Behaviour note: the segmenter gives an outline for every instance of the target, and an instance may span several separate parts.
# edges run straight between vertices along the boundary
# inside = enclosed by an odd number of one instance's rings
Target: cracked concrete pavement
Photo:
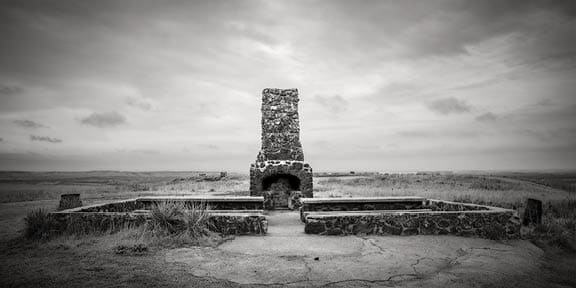
[[[507,287],[518,284],[524,287],[539,287],[546,284],[540,274],[540,263],[543,252],[528,241],[495,241],[483,239],[448,236],[322,236],[305,234],[297,212],[287,211],[269,212],[269,234],[265,236],[240,236],[217,247],[198,247],[175,249],[166,252],[165,258],[167,262],[182,263],[190,267],[189,272],[196,276],[223,279],[242,284],[254,284],[292,286],[372,287],[400,285],[408,287],[476,287],[480,286]]]

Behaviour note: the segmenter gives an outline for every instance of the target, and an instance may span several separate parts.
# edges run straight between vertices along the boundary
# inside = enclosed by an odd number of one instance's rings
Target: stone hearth
[[[300,132],[298,110],[298,89],[271,89],[263,89],[262,96],[262,134],[261,138],[262,146],[255,163],[251,164],[250,173],[250,196],[264,196],[267,208],[279,208],[283,207],[294,208],[295,199],[302,197],[313,198],[312,175],[312,169],[309,164],[304,162],[304,156],[299,137]]]

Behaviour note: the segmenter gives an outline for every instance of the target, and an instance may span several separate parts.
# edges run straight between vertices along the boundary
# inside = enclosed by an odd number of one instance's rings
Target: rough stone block
[[[58,209],[59,211],[69,209],[80,207],[82,206],[82,202],[80,198],[80,194],[62,194],[60,200]]]
[[[526,202],[526,206],[524,211],[523,220],[523,225],[540,224],[542,223],[542,203],[541,201],[536,199],[528,198]]]

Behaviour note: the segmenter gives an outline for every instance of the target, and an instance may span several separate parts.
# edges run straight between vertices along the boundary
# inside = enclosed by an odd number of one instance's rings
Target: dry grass
[[[498,204],[498,206],[513,207],[520,205],[527,198],[534,198],[549,201],[563,200],[574,197],[572,193],[565,191],[552,191],[546,187],[529,183],[517,181],[507,181],[496,177],[477,175],[456,174],[452,175],[423,175],[399,174],[397,175],[377,176],[351,179],[341,178],[323,178],[316,180],[314,193],[315,197],[355,197],[364,196],[368,197],[391,196],[421,196],[426,198],[477,203],[487,203]]]
[[[49,172],[27,173],[0,172],[0,203],[8,203],[47,200],[58,200],[61,194],[76,193],[80,194],[82,199],[86,203],[93,203],[108,200],[124,199],[145,196],[176,195],[192,195],[216,193],[235,194],[245,194],[250,180],[246,175],[238,174],[231,174],[217,181],[201,181],[206,177],[200,177],[198,172],[103,172],[66,172],[53,173]],[[188,176],[185,181],[172,181],[183,177],[182,176]],[[13,180],[10,176],[14,176]]]
[[[54,226],[52,222],[51,218],[48,217],[48,213],[44,208],[39,208],[33,210],[28,213],[24,220],[25,222],[24,237],[28,239],[37,240],[47,240],[52,236],[53,232],[52,230]]]
[[[209,231],[208,226],[209,215],[208,211],[210,208],[206,203],[192,203],[187,205],[179,201],[169,201],[156,204],[151,210],[151,218],[147,224],[147,231],[159,236],[175,236],[184,234],[189,236],[195,238],[207,235]]]

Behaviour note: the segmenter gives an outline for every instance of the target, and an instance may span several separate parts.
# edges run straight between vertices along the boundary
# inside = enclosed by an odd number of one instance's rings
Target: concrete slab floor
[[[539,268],[542,251],[528,241],[499,241],[451,236],[322,236],[305,234],[297,211],[273,211],[268,213],[269,233],[265,236],[240,236],[215,248],[205,247],[182,248],[168,251],[165,256],[166,261],[184,263],[190,267],[190,273],[200,276],[224,279],[243,284],[256,284],[303,287],[315,286],[358,287],[402,286],[407,287],[476,287],[480,286],[507,287],[517,284],[523,287],[539,287],[544,285]]]

